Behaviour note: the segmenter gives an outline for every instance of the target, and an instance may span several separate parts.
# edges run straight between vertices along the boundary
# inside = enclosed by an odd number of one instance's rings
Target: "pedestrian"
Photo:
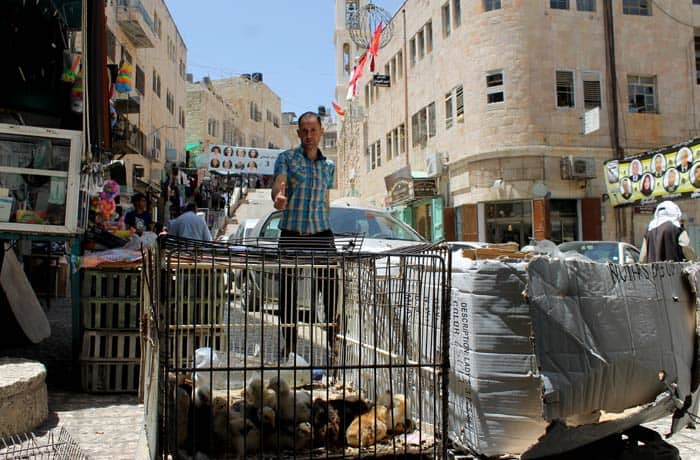
[[[182,214],[174,220],[168,229],[169,234],[182,238],[186,238],[205,241],[212,241],[212,237],[209,229],[204,219],[195,213],[196,209],[195,203],[191,202],[186,205]]]
[[[148,210],[148,202],[145,195],[139,192],[133,195],[131,200],[134,208],[125,214],[124,221],[128,228],[132,228],[140,237],[144,232],[152,230],[152,218],[151,214]]]
[[[335,251],[334,237],[330,226],[330,208],[329,191],[333,186],[335,171],[335,164],[325,157],[318,147],[324,133],[320,116],[313,112],[306,112],[299,117],[297,133],[301,142],[298,147],[280,153],[275,163],[273,184],[271,194],[276,209],[284,211],[278,227],[281,231],[279,242],[279,249],[296,249],[328,251]],[[292,268],[285,268],[280,279],[280,321],[288,326],[284,327],[285,349],[288,353],[296,351],[297,333],[297,271]],[[335,338],[335,297],[337,289],[337,280],[329,260],[325,268],[317,269],[312,279],[311,299],[317,299],[319,290],[322,294],[325,313],[325,321],[328,325],[327,338],[331,355]],[[323,265],[322,258],[314,258],[315,262]],[[311,318],[316,316],[314,310]],[[315,311],[315,301],[312,306]]]
[[[640,253],[640,262],[645,263],[672,261],[694,260],[695,256],[690,244],[689,236],[681,224],[681,209],[671,201],[664,201],[657,206],[652,220],[649,224],[642,245]]]

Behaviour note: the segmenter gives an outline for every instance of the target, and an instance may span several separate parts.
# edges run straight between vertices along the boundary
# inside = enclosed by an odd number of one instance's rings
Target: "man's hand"
[[[282,182],[280,185],[279,191],[274,200],[274,208],[278,210],[283,210],[287,207],[286,187],[286,183]]]

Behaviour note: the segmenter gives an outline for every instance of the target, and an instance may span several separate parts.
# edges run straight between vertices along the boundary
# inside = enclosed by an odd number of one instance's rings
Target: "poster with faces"
[[[635,157],[623,160],[612,160],[604,162],[604,174],[607,191],[612,206],[618,206],[640,202],[644,204],[659,201],[666,198],[673,198],[685,196],[700,197],[700,144],[688,144],[678,147],[668,148],[642,154]]]
[[[263,175],[272,176],[274,173],[274,165],[278,155],[284,150],[278,149],[266,149],[254,147],[231,146],[220,144],[211,144],[208,149],[208,171],[224,175],[232,174]]]

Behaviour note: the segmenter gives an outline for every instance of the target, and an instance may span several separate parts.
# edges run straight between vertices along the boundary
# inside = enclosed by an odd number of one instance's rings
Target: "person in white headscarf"
[[[657,206],[652,220],[649,224],[642,245],[640,253],[640,262],[645,263],[650,262],[695,260],[695,256],[690,244],[690,240],[688,234],[682,226],[681,221],[682,212],[676,204],[670,201],[664,201]]]

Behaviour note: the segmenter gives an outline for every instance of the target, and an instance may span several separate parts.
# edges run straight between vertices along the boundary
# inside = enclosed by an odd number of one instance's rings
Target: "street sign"
[[[391,85],[390,77],[389,75],[381,74],[374,74],[373,77],[372,82],[372,86],[383,87],[390,87]]]
[[[600,110],[599,106],[584,112],[583,123],[583,134],[586,135],[596,131],[600,128]]]

